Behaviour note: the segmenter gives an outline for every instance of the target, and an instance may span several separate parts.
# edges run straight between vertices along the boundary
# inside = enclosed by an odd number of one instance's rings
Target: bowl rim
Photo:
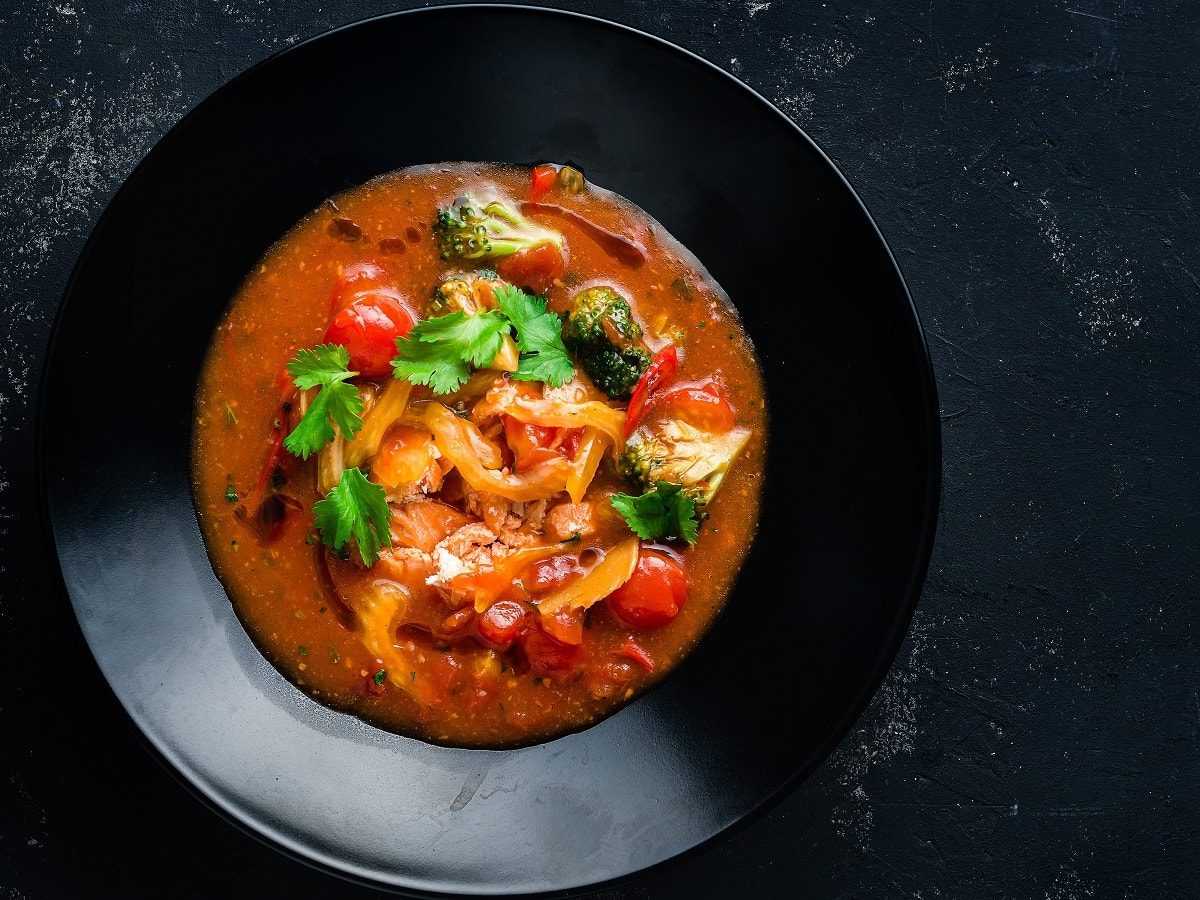
[[[730,824],[691,847],[648,866],[597,882],[538,892],[527,897],[576,896],[633,882],[695,857],[756,822],[775,807],[826,762],[863,713],[893,665],[911,624],[926,578],[936,538],[942,489],[942,432],[936,381],[925,331],[901,267],[871,213],[841,170],[813,138],[762,94],[731,73],[696,52],[636,27],[598,16],[555,7],[513,3],[466,2],[393,11],[334,26],[276,51],[231,77],[193,106],[146,152],[110,197],[90,230],[59,297],[42,358],[35,415],[34,470],[37,507],[50,559],[52,585],[70,609],[69,626],[90,660],[106,692],[149,753],[187,792],[238,830],[287,857],[355,884],[413,896],[436,898],[449,895],[410,879],[379,880],[361,867],[319,851],[289,837],[219,795],[154,735],[146,722],[129,707],[108,682],[78,620],[65,582],[50,510],[50,488],[44,449],[47,417],[46,385],[71,294],[119,200],[175,135],[191,121],[260,70],[313,43],[340,33],[403,17],[479,11],[558,17],[616,32],[678,55],[729,81],[773,113],[822,160],[864,216],[884,252],[906,306],[916,350],[928,453],[923,474],[927,485],[921,516],[919,540],[894,626],[874,672],[810,758],[762,800]],[[477,896],[505,896],[487,888],[472,892]]]

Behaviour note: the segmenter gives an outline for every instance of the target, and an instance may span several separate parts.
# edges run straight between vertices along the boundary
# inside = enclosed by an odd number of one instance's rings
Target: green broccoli
[[[564,343],[600,390],[616,399],[627,399],[651,360],[651,356],[641,340],[643,331],[633,318],[629,303],[611,287],[600,286],[587,289],[574,298],[563,332]]]
[[[716,494],[729,468],[744,448],[751,434],[748,429],[739,427],[723,433],[710,433],[681,420],[667,420],[652,428],[643,425],[630,437],[620,461],[621,472],[640,486],[643,491],[650,491],[659,480],[680,484],[700,508],[708,505]]]
[[[433,230],[442,260],[460,259],[464,260],[493,259],[503,257],[550,242],[561,252],[565,246],[562,235],[552,230],[544,228],[524,216],[508,201],[495,199],[480,206],[472,196],[466,194],[449,207],[438,210]]]

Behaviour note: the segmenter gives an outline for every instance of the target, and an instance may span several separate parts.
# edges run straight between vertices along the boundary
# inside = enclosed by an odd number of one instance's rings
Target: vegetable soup
[[[194,497],[210,558],[251,637],[278,669],[311,697],[387,729],[442,744],[492,748],[533,743],[590,725],[644,691],[679,663],[711,625],[730,591],[756,528],[766,437],[765,397],[753,348],[725,294],[698,261],[637,206],[590,183],[574,167],[444,164],[400,170],[338,195],[310,214],[270,249],[241,286],[212,339],[196,398],[193,456]]]

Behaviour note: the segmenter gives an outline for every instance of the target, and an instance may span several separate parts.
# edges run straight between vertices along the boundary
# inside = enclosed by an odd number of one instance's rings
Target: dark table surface
[[[604,898],[735,896],[1065,898],[1200,896],[1200,611],[1195,610],[1200,544],[1197,250],[1195,139],[1200,118],[1200,17],[1186,6],[1148,0],[1033,0],[1023,3],[564,1],[560,5],[618,20],[673,40],[730,70],[782,108],[831,155],[863,197],[898,256],[926,327],[943,402],[944,490],[940,530],[925,593],[898,661],[865,714],[827,765],[772,812],[709,851]],[[336,0],[2,0],[0,11],[0,669],[0,890],[5,898],[110,896],[145,897],[377,896],[284,858],[217,818],[150,759],[72,635],[38,520],[33,455],[37,384],[51,320],[72,263],[107,199],[160,135],[222,82],[280,48],[333,26],[409,4]],[[420,90],[421,78],[398,64],[400,89]],[[79,465],[88,465],[87,435],[80,435]]]

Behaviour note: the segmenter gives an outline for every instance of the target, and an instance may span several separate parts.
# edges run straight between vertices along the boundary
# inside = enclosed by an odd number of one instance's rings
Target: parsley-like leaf
[[[637,496],[620,493],[611,496],[611,504],[625,519],[631,530],[645,541],[663,538],[678,538],[690,544],[697,540],[698,526],[695,516],[695,502],[683,492],[680,484],[660,480],[650,492]]]
[[[294,455],[306,459],[335,438],[334,422],[345,439],[350,439],[362,426],[363,401],[354,387],[346,382],[357,373],[348,370],[349,354],[345,347],[333,344],[324,344],[312,349],[301,349],[286,368],[299,390],[320,389],[310,401],[306,414],[284,441],[285,448]]]
[[[558,388],[574,376],[573,365],[561,337],[561,321],[557,315],[548,311],[546,299],[528,294],[516,287],[505,285],[493,291],[500,309],[516,328],[518,348],[521,352],[518,371],[512,377],[519,380],[539,380]]]
[[[381,547],[390,547],[390,512],[386,500],[386,492],[382,486],[369,481],[359,468],[353,467],[344,471],[338,484],[325,497],[314,505],[315,523],[325,544],[335,550],[342,550],[352,535],[364,565],[370,567],[376,562]]]
[[[511,327],[502,313],[491,311],[470,315],[457,311],[446,315],[422,320],[416,324],[407,336],[396,340],[397,355],[392,361],[395,377],[406,379],[414,384],[430,386],[437,394],[450,393],[458,389],[470,376],[471,366],[484,367],[491,363],[501,348],[503,335],[509,333]]]

